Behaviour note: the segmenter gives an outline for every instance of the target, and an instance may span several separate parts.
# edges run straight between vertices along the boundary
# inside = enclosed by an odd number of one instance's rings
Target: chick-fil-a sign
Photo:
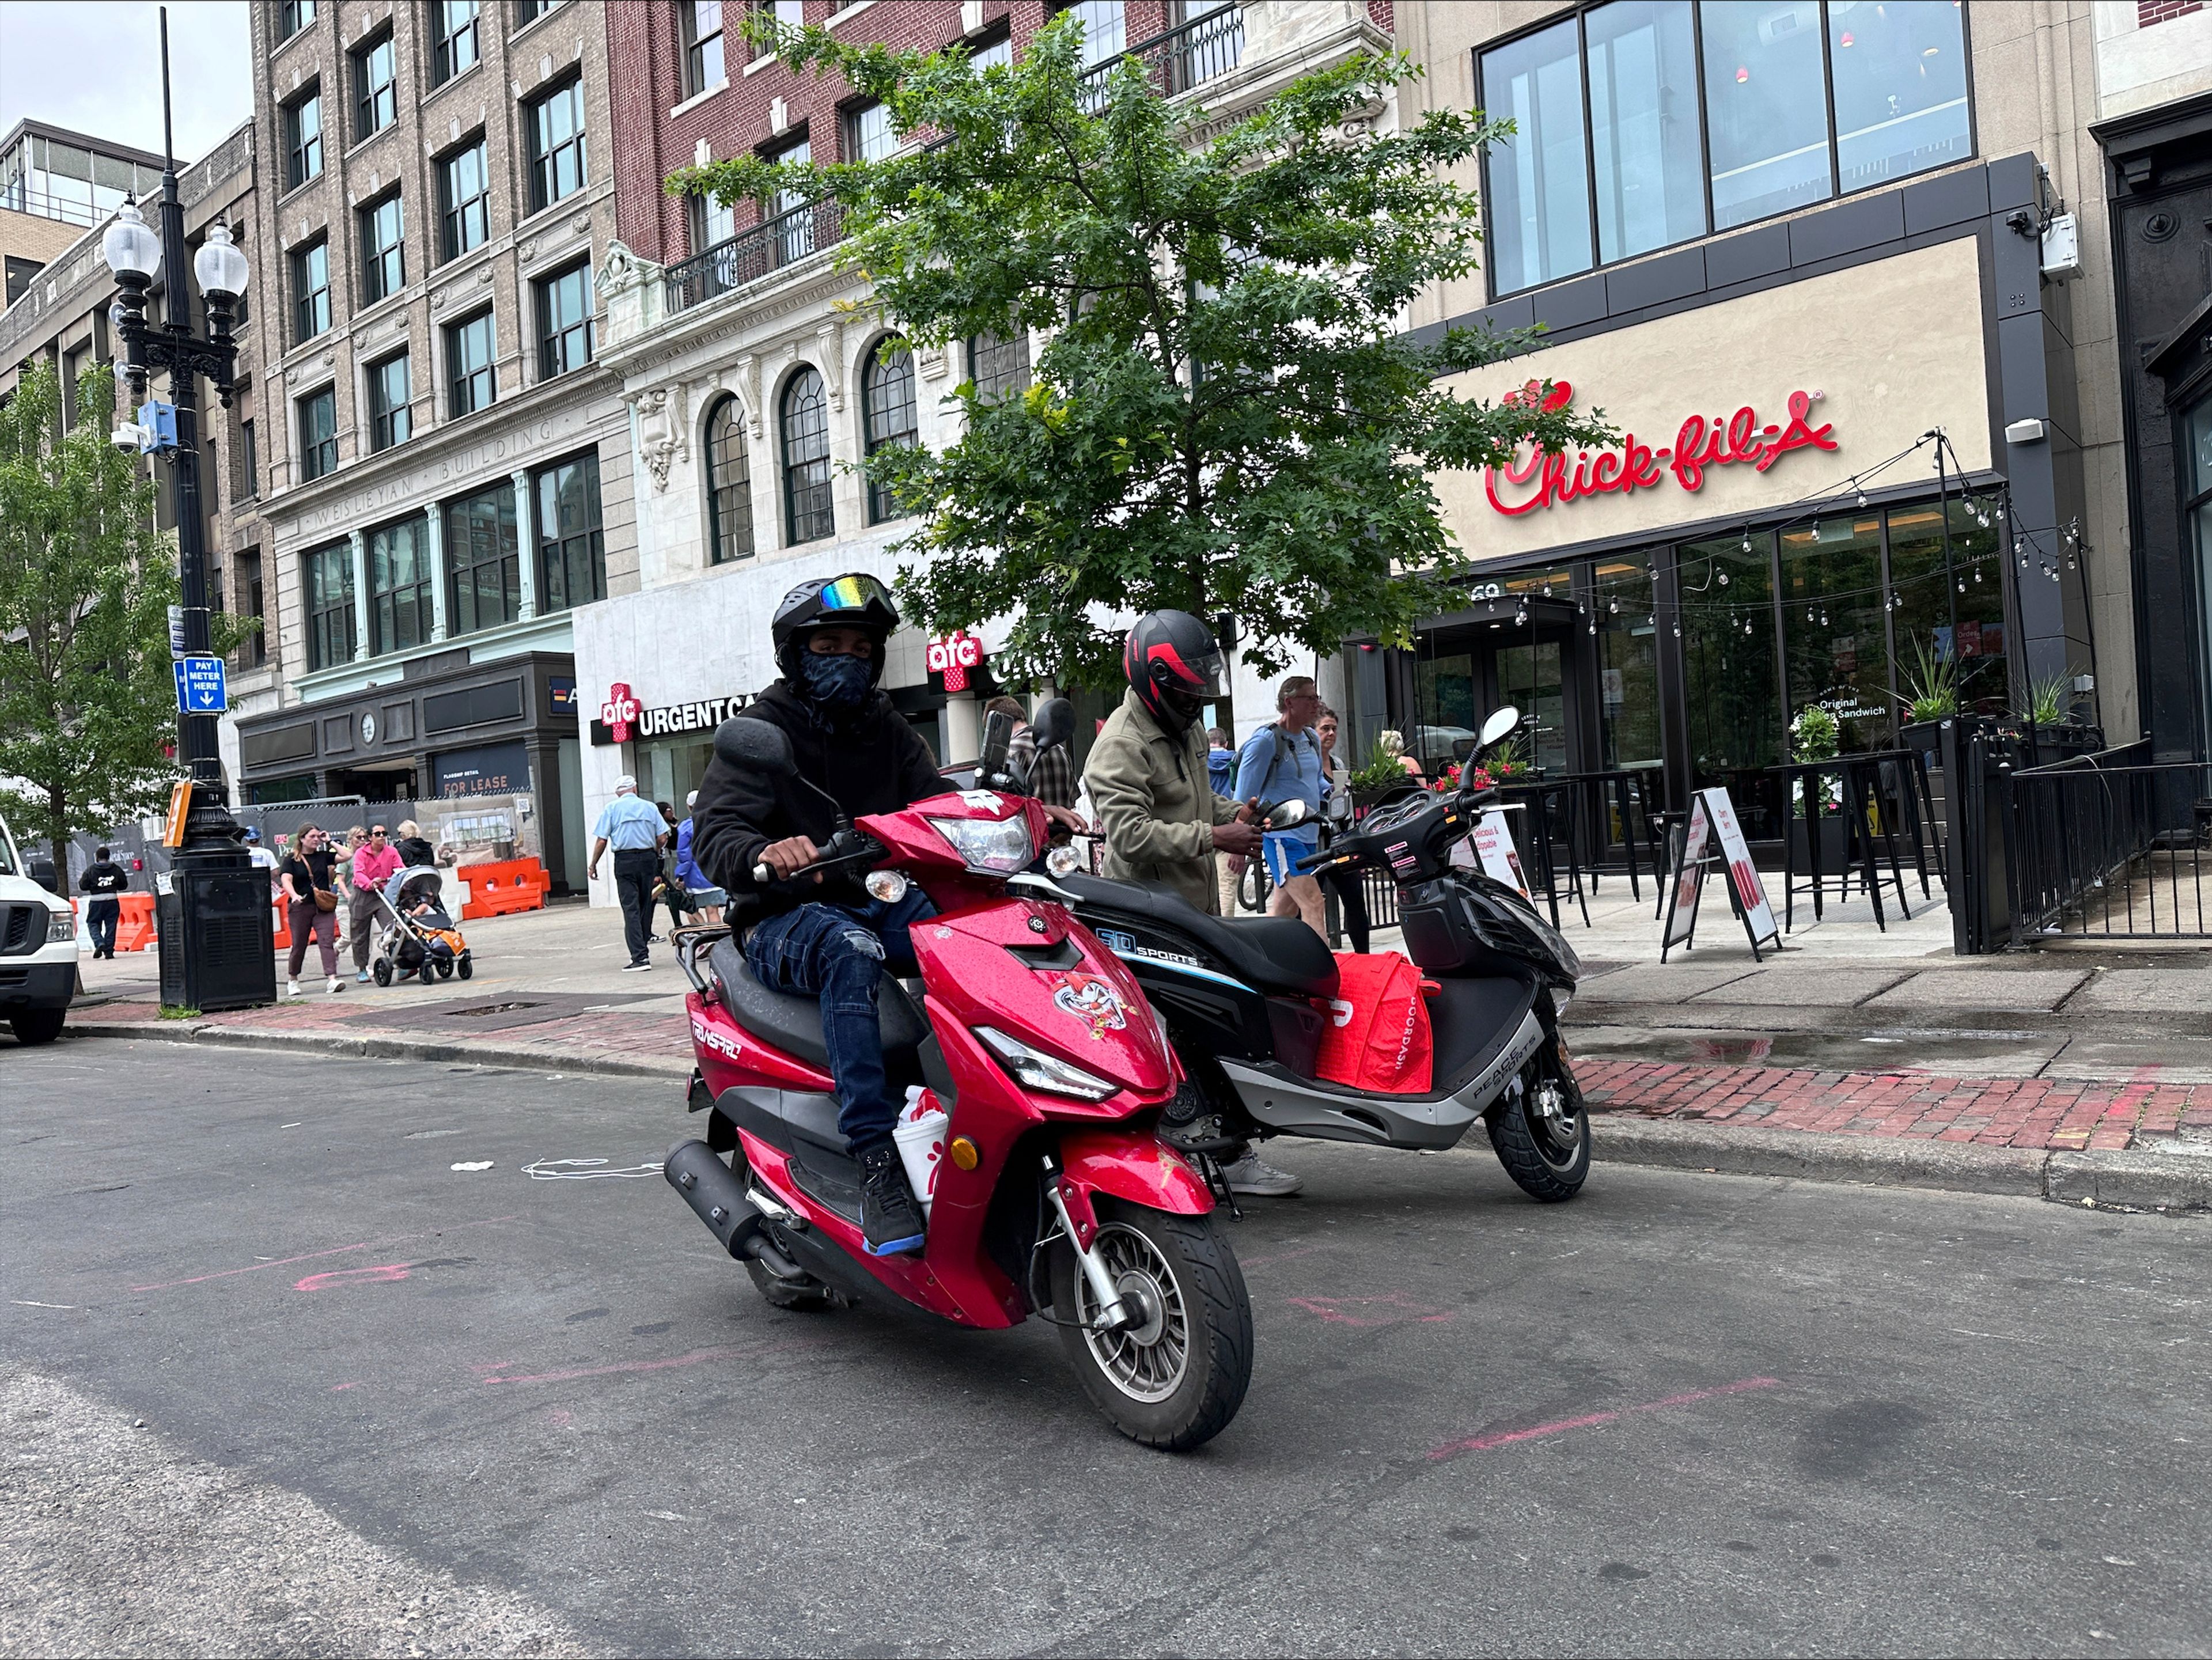
[[[1761,423],[1753,406],[1743,405],[1725,419],[1693,413],[1683,420],[1672,443],[1652,448],[1629,432],[1617,448],[1547,455],[1532,447],[1504,468],[1485,470],[1485,489],[1490,503],[1498,513],[1515,517],[1595,496],[1656,488],[1670,475],[1682,489],[1701,490],[1709,468],[1745,463],[1763,474],[1783,456],[1796,449],[1837,450],[1832,423],[1813,424],[1811,412],[1824,393],[1799,390],[1788,395],[1788,422]],[[1508,406],[1556,410],[1572,400],[1574,388],[1565,382],[1531,382],[1503,399]]]

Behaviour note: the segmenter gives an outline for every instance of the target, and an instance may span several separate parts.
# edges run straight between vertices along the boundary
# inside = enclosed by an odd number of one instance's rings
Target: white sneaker
[[[288,980],[287,996],[293,998],[300,997],[302,994],[301,984],[296,979]]]
[[[343,982],[339,976],[333,975],[329,977],[326,989],[327,993],[333,994],[339,993],[343,990]]]
[[[1224,1174],[1231,1194],[1248,1196],[1291,1196],[1301,1192],[1304,1184],[1302,1177],[1264,1164],[1255,1152],[1248,1152],[1244,1157],[1223,1167]]]

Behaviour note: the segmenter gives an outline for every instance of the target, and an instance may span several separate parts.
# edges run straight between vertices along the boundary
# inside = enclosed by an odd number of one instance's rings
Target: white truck
[[[75,915],[70,903],[33,879],[9,826],[0,819],[0,1018],[5,1018],[19,1043],[27,1046],[50,1043],[60,1035],[77,981],[79,950]]]

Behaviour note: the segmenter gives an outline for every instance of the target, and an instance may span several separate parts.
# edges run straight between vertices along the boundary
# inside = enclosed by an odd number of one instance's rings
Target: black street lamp
[[[231,405],[236,347],[231,332],[234,308],[249,280],[248,263],[222,221],[210,224],[191,267],[206,305],[207,335],[194,333],[182,273],[185,241],[171,131],[166,7],[161,12],[165,158],[159,235],[128,201],[103,236],[102,255],[117,279],[121,295],[112,311],[133,410],[144,401],[151,373],[167,374],[174,416],[174,435],[162,433],[158,447],[167,455],[178,539],[184,655],[210,655],[207,574],[199,472],[199,376],[209,377],[226,410]],[[179,707],[179,752],[190,776],[191,794],[180,843],[173,849],[171,889],[156,901],[163,1002],[207,1010],[274,1001],[273,934],[265,878],[252,865],[223,796],[216,712],[195,713]],[[156,271],[166,273],[162,322],[149,323],[146,298]]]

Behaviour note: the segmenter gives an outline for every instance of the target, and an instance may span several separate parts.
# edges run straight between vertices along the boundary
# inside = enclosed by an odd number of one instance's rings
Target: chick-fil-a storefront
[[[1842,751],[1889,748],[1915,692],[1950,678],[1966,710],[2002,713],[2031,676],[2092,672],[2076,560],[2078,468],[2050,415],[2053,347],[2032,310],[2017,340],[2004,327],[2013,234],[1985,196],[1953,224],[1742,282],[1556,331],[1559,344],[1448,382],[1456,395],[1600,410],[1617,437],[1602,448],[1547,457],[1526,451],[1502,470],[1441,475],[1435,483],[1455,534],[1479,564],[1460,609],[1429,619],[1407,652],[1355,642],[1346,664],[1358,735],[1395,727],[1427,766],[1455,759],[1492,708],[1511,702],[1530,717],[1530,760],[1550,772],[1642,771],[1660,799],[1681,806],[1692,788],[1727,786],[1753,840],[1779,837],[1790,722],[1810,708],[1833,716]],[[1729,269],[1721,243],[1693,250],[1707,276]]]

